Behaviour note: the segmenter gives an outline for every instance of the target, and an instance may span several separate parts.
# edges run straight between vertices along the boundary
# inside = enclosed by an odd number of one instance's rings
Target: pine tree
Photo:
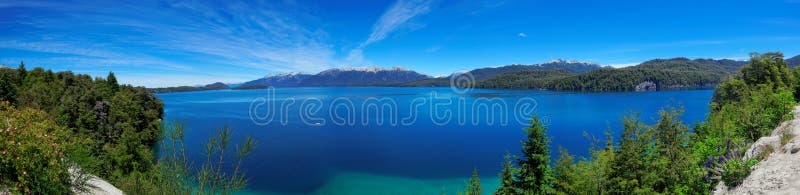
[[[500,180],[500,185],[494,194],[501,195],[512,195],[517,194],[517,190],[514,186],[514,177],[515,171],[511,159],[511,155],[507,152],[505,156],[505,160],[503,164],[502,172],[500,174],[501,182]]]
[[[119,86],[116,78],[113,72],[109,72],[108,76],[107,77],[107,81],[106,81],[109,88],[110,90],[111,88],[112,93],[116,93],[119,89]]]
[[[12,76],[13,72],[0,69],[0,101],[8,101],[13,103],[14,102],[14,98],[16,95],[16,90],[15,86],[16,86],[15,82],[16,82]]]
[[[683,170],[690,166],[691,158],[687,151],[690,149],[685,145],[690,142],[690,134],[688,126],[682,123],[679,117],[684,110],[679,109],[659,110],[660,118],[657,123],[653,128],[656,138],[655,147],[660,158],[661,163],[652,163],[662,165],[656,168],[659,177],[663,179],[663,183],[654,187],[656,191],[668,190],[681,182],[681,180],[685,179]]]
[[[482,190],[479,177],[477,170],[477,168],[474,168],[473,171],[472,176],[469,181],[468,181],[463,193],[460,194],[467,195],[480,195],[482,194]]]
[[[623,117],[623,130],[620,138],[619,149],[614,151],[615,157],[611,163],[611,172],[609,176],[611,181],[611,186],[609,186],[611,193],[631,194],[638,190],[652,188],[645,183],[649,163],[646,154],[651,153],[648,149],[652,140],[647,126],[641,121],[638,113],[628,116]]]
[[[21,61],[19,66],[17,70],[17,84],[21,86],[27,74],[27,71],[25,67],[24,61]]]
[[[554,191],[558,194],[577,194],[577,191],[573,188],[573,183],[575,183],[577,171],[574,164],[574,157],[570,155],[566,149],[559,147],[560,157],[555,163],[553,169],[553,176],[554,180],[553,183]]]
[[[520,167],[515,186],[517,186],[523,194],[543,194],[548,192],[550,182],[549,151],[548,147],[549,139],[546,135],[546,127],[543,126],[538,118],[535,115],[532,119],[532,123],[529,128],[525,128],[527,140],[522,142],[523,147],[522,152],[524,158],[518,159],[518,164]]]

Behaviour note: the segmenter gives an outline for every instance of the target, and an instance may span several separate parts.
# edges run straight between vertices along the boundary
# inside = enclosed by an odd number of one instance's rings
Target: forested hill
[[[798,56],[795,56],[786,60],[787,63],[790,68],[794,68],[795,67],[800,66],[800,55],[796,55]]]
[[[471,75],[475,81],[484,81],[505,73],[526,72],[538,75],[549,70],[562,70],[571,73],[583,73],[602,68],[600,65],[594,63],[571,60],[567,61],[558,59],[548,62],[539,64],[525,65],[515,64],[497,67],[491,67],[475,69],[465,72]],[[382,86],[422,87],[443,86],[449,86],[451,77],[465,73],[459,73],[444,77],[430,78],[406,82],[381,84]],[[504,86],[510,86],[515,84],[501,84]],[[509,80],[507,79],[498,79],[501,80]],[[506,87],[498,87],[502,89]]]
[[[0,68],[0,121],[0,129],[5,129],[6,133],[0,136],[0,147],[5,155],[0,155],[0,186],[14,186],[18,188],[7,188],[15,192],[30,190],[36,193],[51,194],[61,194],[70,193],[72,187],[76,185],[67,173],[67,167],[76,164],[84,170],[108,180],[114,181],[115,185],[124,183],[119,180],[135,173],[149,172],[154,166],[155,155],[153,147],[160,137],[162,131],[160,127],[163,114],[163,103],[144,88],[118,84],[113,72],[106,78],[96,78],[83,74],[74,74],[68,71],[58,72],[37,68],[27,71],[22,63],[17,69]],[[10,140],[16,140],[18,144],[13,147],[6,147]],[[12,160],[10,156],[16,156],[16,160]]]
[[[489,79],[497,75],[505,73],[522,71],[539,70],[552,70],[559,69],[574,73],[582,73],[594,70],[601,68],[601,66],[595,63],[583,62],[572,60],[566,61],[558,59],[545,63],[529,65],[520,65],[516,64],[512,65],[497,67],[475,69],[468,72],[478,81],[481,81]]]
[[[484,88],[515,89],[543,89],[549,87],[546,85],[556,79],[577,75],[576,73],[575,73],[560,69],[556,69],[554,70],[531,70],[514,72],[502,74],[502,76],[493,77],[485,81],[478,82],[477,87]]]
[[[686,58],[674,58],[672,59],[657,59],[648,61],[635,66],[620,68],[606,68],[594,70],[581,74],[567,74],[557,73],[553,75],[548,75],[543,72],[533,75],[529,72],[514,72],[498,75],[486,81],[479,82],[477,86],[488,88],[523,89],[544,89],[564,91],[590,91],[594,92],[611,91],[635,91],[658,90],[692,87],[712,86],[726,79],[746,63],[745,61],[702,59],[691,60]],[[532,79],[524,75],[545,77],[547,79]]]

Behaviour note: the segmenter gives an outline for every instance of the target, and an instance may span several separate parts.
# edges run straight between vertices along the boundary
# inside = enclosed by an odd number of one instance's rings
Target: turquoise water
[[[262,194],[436,194],[460,190],[474,168],[478,169],[486,192],[497,186],[497,175],[505,152],[518,153],[524,135],[522,129],[532,114],[536,112],[548,128],[548,135],[552,138],[551,151],[556,151],[560,145],[574,154],[587,155],[590,141],[582,135],[584,131],[603,139],[603,131],[609,128],[618,134],[622,115],[637,110],[647,123],[655,122],[658,110],[668,106],[684,108],[683,122],[693,124],[702,120],[708,111],[712,90],[610,93],[573,93],[521,90],[491,90],[477,89],[461,93],[447,88],[329,87],[325,88],[283,88],[267,90],[228,90],[157,94],[164,101],[167,120],[185,120],[189,127],[185,134],[191,158],[199,159],[204,141],[214,133],[214,128],[227,124],[235,130],[236,137],[252,135],[261,142],[244,166],[251,181],[245,193]]]

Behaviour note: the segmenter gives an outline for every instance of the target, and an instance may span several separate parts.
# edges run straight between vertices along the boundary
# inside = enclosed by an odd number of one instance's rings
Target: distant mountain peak
[[[300,75],[305,73],[297,72],[287,72],[289,73],[273,74],[266,74],[264,78],[284,77],[295,76]]]
[[[412,70],[399,66],[392,67],[390,68],[386,68],[374,66],[370,66],[366,67],[355,67],[335,68],[330,69],[320,72],[333,71],[354,71],[369,72],[390,71],[410,71]]]
[[[570,60],[554,59],[556,60],[551,60],[541,64],[583,64],[592,65],[596,65],[597,63],[592,62],[588,62],[576,60]]]

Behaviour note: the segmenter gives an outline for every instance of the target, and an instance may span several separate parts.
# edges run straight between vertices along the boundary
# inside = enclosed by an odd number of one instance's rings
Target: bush
[[[48,118],[46,113],[38,110],[30,109],[17,110],[7,102],[0,102],[0,151],[0,188],[7,188],[15,193],[56,194],[70,193],[71,183],[67,164],[64,158],[64,152],[68,144],[67,140],[69,132],[57,126],[54,121]]]
[[[726,162],[724,166],[724,172],[721,177],[727,186],[732,187],[740,185],[745,178],[749,175],[751,171],[751,167],[758,163],[758,160],[750,159],[746,161],[738,160],[731,160]]]

